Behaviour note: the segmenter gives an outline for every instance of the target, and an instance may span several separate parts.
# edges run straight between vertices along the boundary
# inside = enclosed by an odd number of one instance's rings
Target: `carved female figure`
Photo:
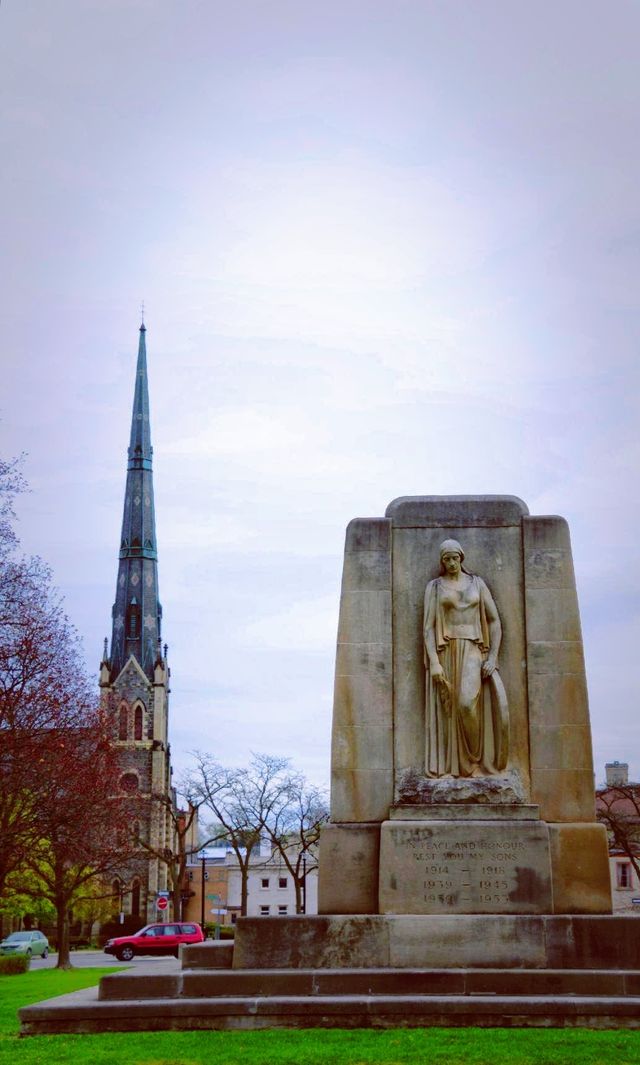
[[[441,575],[426,586],[424,612],[424,639],[426,676],[426,776],[473,777],[491,775],[504,770],[508,755],[508,711],[506,695],[496,667],[502,635],[501,623],[492,595],[484,581],[464,568],[464,552],[458,541],[449,539],[440,544]]]

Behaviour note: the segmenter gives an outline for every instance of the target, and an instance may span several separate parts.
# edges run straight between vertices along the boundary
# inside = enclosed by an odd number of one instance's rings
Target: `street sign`
[[[631,900],[632,904],[636,905],[640,905],[640,897],[633,897]]]
[[[156,906],[159,911],[165,911],[168,907],[168,900],[166,896],[157,897]]]

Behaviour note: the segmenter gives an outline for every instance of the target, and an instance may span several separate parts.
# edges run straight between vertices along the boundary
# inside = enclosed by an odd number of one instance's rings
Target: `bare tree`
[[[241,914],[246,915],[249,870],[257,847],[263,839],[268,839],[283,861],[291,875],[295,888],[297,913],[304,912],[306,876],[317,867],[317,844],[322,824],[328,819],[326,797],[321,790],[308,784],[303,775],[292,770],[288,758],[254,753],[248,766],[241,769],[228,769],[209,756],[200,752],[197,756],[197,768],[191,779],[191,789],[197,791],[203,803],[213,814],[216,824],[211,830],[212,840],[223,841],[233,850],[240,869],[241,881]]]
[[[263,824],[275,849],[280,855],[292,878],[295,889],[297,914],[306,912],[306,879],[309,873],[318,869],[318,845],[322,827],[329,819],[329,810],[326,795],[322,790],[308,783],[302,774],[293,774],[286,779],[286,786],[282,794],[282,800],[272,808],[271,813]]]
[[[632,783],[611,785],[596,791],[596,812],[598,820],[607,828],[609,838],[610,848],[626,855],[640,880],[640,784]]]
[[[286,786],[285,772],[289,764],[287,759],[263,755],[254,755],[249,766],[241,769],[224,767],[211,756],[201,753],[196,753],[196,768],[190,778],[190,789],[211,812],[215,823],[210,828],[210,842],[224,842],[233,851],[239,866],[241,881],[241,915],[246,915],[247,907],[249,870],[265,830],[265,825],[280,802]]]

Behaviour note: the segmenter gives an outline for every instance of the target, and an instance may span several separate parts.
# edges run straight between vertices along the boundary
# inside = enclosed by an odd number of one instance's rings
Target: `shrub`
[[[221,940],[234,939],[235,934],[235,930],[234,926],[221,925],[220,928],[219,937]],[[216,923],[205,923],[203,930],[206,939],[214,939],[216,932]]]
[[[11,956],[0,956],[0,975],[11,975],[23,973],[29,969],[30,959],[27,955],[15,955]]]

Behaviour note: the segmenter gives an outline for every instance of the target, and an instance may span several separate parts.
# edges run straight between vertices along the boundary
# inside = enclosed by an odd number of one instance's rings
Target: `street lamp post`
[[[302,910],[303,914],[306,914],[307,897],[306,898],[307,893],[306,878],[307,874],[306,869],[306,854],[303,854],[302,861],[303,874],[302,885]]]
[[[205,881],[207,880],[206,867],[206,855],[202,853],[201,858],[201,926],[204,932],[205,918]]]

